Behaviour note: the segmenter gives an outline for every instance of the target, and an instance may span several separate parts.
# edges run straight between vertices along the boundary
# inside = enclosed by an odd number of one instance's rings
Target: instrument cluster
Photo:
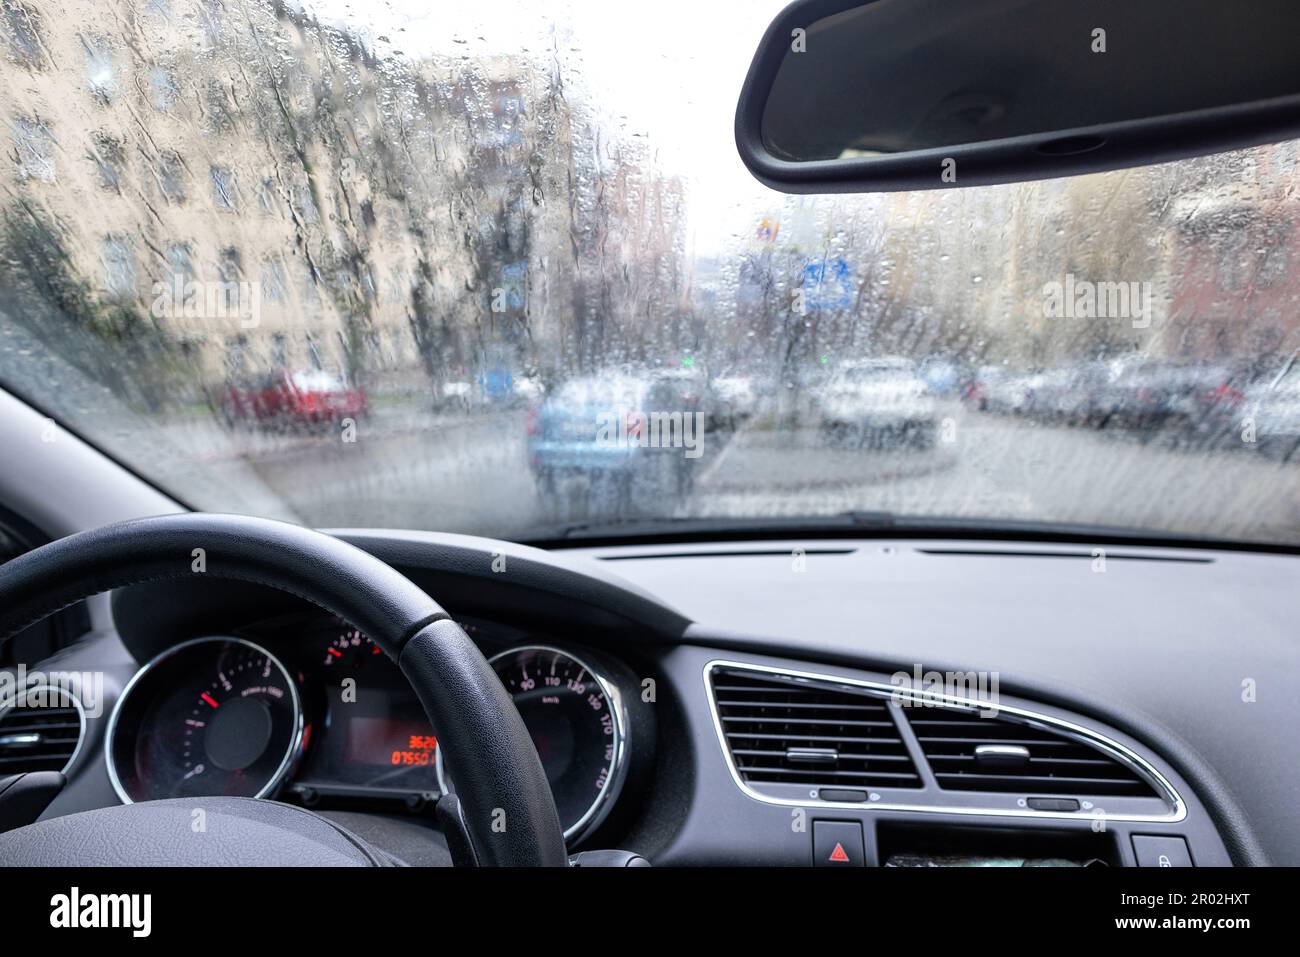
[[[296,616],[235,635],[204,636],[171,647],[140,668],[124,690],[109,721],[107,754],[110,780],[122,802],[214,795],[276,797],[309,805],[425,809],[454,788],[458,755],[446,755],[412,688],[398,668],[369,638],[337,618]],[[596,651],[533,641],[531,636],[463,623],[484,651],[499,679],[513,698],[542,760],[569,843],[574,845],[606,818],[626,780],[633,737],[628,705],[639,689],[626,667]]]

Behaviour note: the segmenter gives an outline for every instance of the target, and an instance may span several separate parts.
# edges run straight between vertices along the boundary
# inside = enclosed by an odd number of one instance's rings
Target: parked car
[[[519,376],[514,379],[514,398],[519,403],[533,403],[540,402],[546,392],[542,380],[535,376]]]
[[[1022,415],[1031,411],[1043,380],[1043,375],[1038,373],[1025,373],[1023,374],[1003,374],[992,378],[985,387],[983,397],[983,408],[988,411],[1000,414]]]
[[[464,379],[453,379],[442,382],[435,387],[433,398],[433,410],[439,412],[467,412],[473,407],[475,400],[475,390],[472,383]]]
[[[1300,447],[1300,351],[1289,356],[1282,368],[1267,385],[1247,387],[1242,405],[1253,419],[1256,443],[1261,452],[1276,456],[1285,462],[1293,458]]]
[[[724,429],[733,432],[755,413],[760,397],[751,377],[743,376],[725,376],[713,380],[710,387],[709,430]]]
[[[940,357],[930,357],[921,364],[920,374],[930,392],[937,397],[951,398],[957,395],[961,384],[959,370],[957,364],[951,360]]]
[[[570,380],[528,414],[528,460],[544,500],[558,502],[565,488],[578,479],[586,483],[588,503],[620,509],[629,508],[634,496],[688,494],[695,478],[694,464],[702,454],[707,422],[702,377],[685,371],[668,373],[596,375]]]
[[[319,369],[292,371],[279,367],[263,377],[244,382],[229,382],[221,401],[221,412],[229,425],[250,424],[280,429],[312,429],[332,425],[348,418],[356,419],[369,413],[368,397],[365,389],[348,385],[338,375]]]
[[[879,448],[894,446],[929,448],[935,444],[937,428],[936,403],[920,376],[915,363],[905,358],[877,358],[846,362],[837,368],[817,398],[821,431],[832,442]]]
[[[959,398],[966,407],[980,411],[989,411],[988,403],[990,391],[1009,376],[1007,372],[1002,366],[986,365],[977,368],[968,376],[959,388]]]
[[[1111,431],[1130,431],[1144,438],[1155,434],[1179,414],[1175,400],[1185,387],[1185,379],[1175,364],[1160,360],[1134,359],[1118,366],[1112,378],[1099,389],[1095,412],[1097,425]]]
[[[1051,397],[1060,420],[1077,427],[1100,428],[1109,415],[1115,381],[1121,367],[1110,361],[1083,361],[1071,368],[1070,386],[1059,390]]]
[[[1185,383],[1172,400],[1176,415],[1171,421],[1170,437],[1178,444],[1186,446],[1238,448],[1243,445],[1243,434],[1254,401],[1266,396],[1269,386],[1286,360],[1266,360],[1256,357],[1212,361],[1202,360],[1185,364]]]

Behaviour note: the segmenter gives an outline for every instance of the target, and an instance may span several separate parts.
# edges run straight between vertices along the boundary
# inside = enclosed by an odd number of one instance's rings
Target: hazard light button
[[[865,867],[865,853],[862,826],[860,822],[824,821],[813,821],[813,843],[814,865],[828,867]]]

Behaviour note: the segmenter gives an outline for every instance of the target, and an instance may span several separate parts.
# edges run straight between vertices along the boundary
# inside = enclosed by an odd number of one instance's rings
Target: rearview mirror
[[[765,184],[787,192],[875,192],[1006,183],[1134,166],[1252,146],[1300,136],[1300,1],[1277,0],[1035,0],[797,0],[777,17],[760,44],[741,93],[736,120],[737,143],[744,163]]]

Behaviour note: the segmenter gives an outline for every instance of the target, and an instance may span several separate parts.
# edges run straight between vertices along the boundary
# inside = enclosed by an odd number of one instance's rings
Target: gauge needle
[[[218,703],[207,693],[205,692],[201,694],[201,698],[209,704],[214,709],[219,707]]]

